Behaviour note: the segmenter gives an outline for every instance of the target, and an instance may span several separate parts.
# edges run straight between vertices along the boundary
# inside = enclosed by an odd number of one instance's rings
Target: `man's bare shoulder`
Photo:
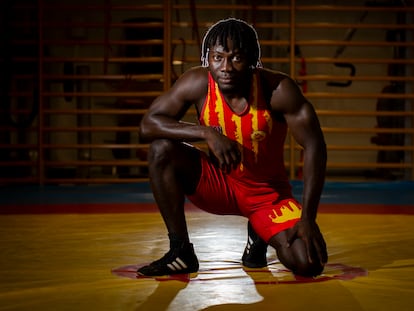
[[[273,89],[275,89],[279,84],[282,80],[288,80],[293,81],[287,74],[280,71],[273,70],[268,68],[260,68],[259,71],[262,79],[264,79],[269,86]]]
[[[301,105],[306,101],[299,87],[295,81],[291,77],[286,74],[282,72],[268,69],[261,69],[261,77],[265,80],[267,85],[271,90],[272,93],[270,101],[271,106],[274,111],[278,111],[284,113],[298,110]]]
[[[174,84],[171,90],[173,94],[179,94],[187,100],[195,100],[206,95],[208,87],[208,69],[200,66],[191,68],[182,74],[179,78]]]
[[[195,84],[193,83],[200,84],[208,84],[208,69],[200,66],[196,67],[193,67],[189,69],[182,74],[177,81],[177,82],[182,83],[188,83]]]

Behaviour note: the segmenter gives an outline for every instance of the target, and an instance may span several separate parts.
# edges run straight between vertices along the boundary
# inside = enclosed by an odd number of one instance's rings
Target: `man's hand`
[[[216,159],[217,159],[219,167],[224,171],[229,172],[237,167],[237,166],[241,161],[241,152],[239,148],[239,144],[236,142],[231,140],[225,136],[213,129],[211,129],[206,137],[206,141],[209,149]]]
[[[322,235],[320,231],[319,227],[315,221],[311,221],[299,220],[293,227],[287,230],[287,235],[288,247],[292,244],[295,239],[298,238],[302,240],[305,244],[308,260],[311,264],[314,260],[318,260],[322,265],[326,264],[328,258],[327,253],[326,244]]]

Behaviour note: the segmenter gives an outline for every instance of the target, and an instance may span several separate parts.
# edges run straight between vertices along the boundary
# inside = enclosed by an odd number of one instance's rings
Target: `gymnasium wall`
[[[207,28],[219,19],[230,17],[242,18],[255,26],[261,42],[264,66],[288,73],[300,83],[303,91],[315,107],[320,118],[328,146],[328,180],[414,180],[413,45],[413,1],[321,1],[248,1],[176,1],[88,0],[54,1],[50,0],[24,1],[4,1],[0,4],[3,45],[0,56],[1,76],[0,121],[0,184],[28,183],[33,184],[66,184],[125,183],[147,181],[147,145],[140,142],[137,134],[140,120],[153,99],[167,89],[188,68],[199,65],[201,40]],[[289,135],[286,142],[286,168],[292,179],[301,179],[301,149]],[[190,111],[184,120],[196,122],[195,111]]]

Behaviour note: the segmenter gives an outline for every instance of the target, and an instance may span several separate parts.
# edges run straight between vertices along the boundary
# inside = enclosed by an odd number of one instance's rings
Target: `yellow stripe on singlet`
[[[224,105],[222,97],[217,84],[215,86],[216,99],[217,97],[215,108],[215,109],[216,114],[217,112],[218,122],[223,132],[222,133],[226,136],[227,136],[227,132],[225,124],[224,108],[223,110]]]

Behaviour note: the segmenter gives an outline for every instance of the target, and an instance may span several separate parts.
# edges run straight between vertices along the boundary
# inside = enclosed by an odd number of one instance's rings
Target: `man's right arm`
[[[140,138],[145,142],[151,142],[157,139],[167,139],[185,142],[205,141],[209,149],[217,160],[219,167],[228,172],[240,163],[241,157],[238,144],[210,127],[197,124],[191,124],[180,121],[191,105],[195,103],[201,108],[201,103],[203,103],[207,94],[208,84],[208,79],[207,70],[201,67],[190,70],[180,77],[171,89],[156,99],[142,119],[140,127]]]
[[[189,124],[180,121],[192,104],[197,103],[205,98],[207,91],[208,82],[206,69],[200,67],[191,69],[182,75],[169,90],[154,100],[141,122],[140,127],[140,136],[143,141],[149,142],[156,139],[165,138],[180,141],[194,141],[206,139],[207,132],[209,128],[195,124]]]

